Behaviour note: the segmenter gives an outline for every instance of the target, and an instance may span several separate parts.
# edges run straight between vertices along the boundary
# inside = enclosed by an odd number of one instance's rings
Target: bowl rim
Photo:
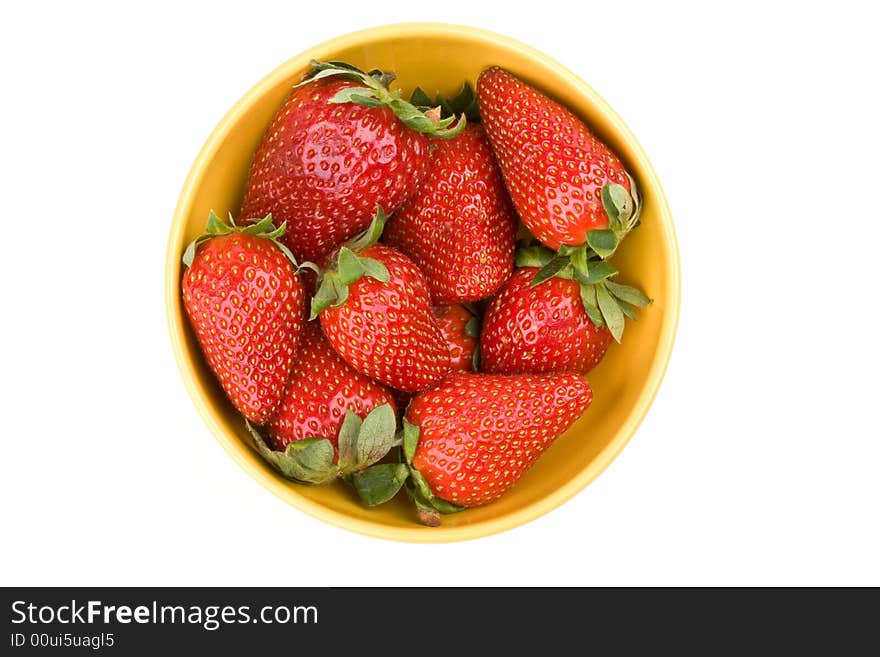
[[[680,314],[681,279],[679,250],[671,215],[660,181],[639,142],[610,105],[587,83],[562,64],[544,53],[513,38],[481,28],[450,23],[406,22],[371,27],[335,37],[303,50],[274,69],[254,85],[229,109],[210,134],[199,152],[183,184],[170,226],[166,252],[165,283],[165,307],[173,352],[186,388],[201,417],[222,447],[250,476],[281,499],[311,516],[335,526],[373,537],[416,543],[439,543],[466,540],[492,535],[527,523],[553,510],[582,490],[607,468],[629,441],[643,420],[657,394],[671,357]],[[186,355],[184,319],[178,305],[182,228],[189,216],[195,193],[208,171],[207,163],[211,161],[243,113],[280,80],[288,78],[305,68],[311,59],[328,59],[335,52],[367,42],[405,36],[447,36],[451,34],[471,41],[488,42],[506,49],[517,50],[541,66],[553,69],[581,94],[590,97],[618,133],[627,142],[644,173],[642,177],[652,190],[668,245],[670,265],[666,287],[663,291],[666,306],[657,347],[647,377],[634,407],[609,443],[576,476],[547,495],[508,514],[477,523],[450,527],[425,528],[414,524],[412,528],[395,527],[338,512],[299,494],[292,486],[255,465],[244,454],[244,447],[210,411],[197,385]]]

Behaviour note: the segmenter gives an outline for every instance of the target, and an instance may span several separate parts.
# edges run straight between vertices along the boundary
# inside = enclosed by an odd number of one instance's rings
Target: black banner
[[[866,644],[857,642],[859,636],[870,636],[876,604],[876,590],[869,593],[875,604],[859,605],[861,596],[841,590],[576,589],[260,588],[2,588],[4,630],[0,654],[85,652],[122,655],[177,653],[184,650],[220,650],[224,654],[270,648],[292,653],[313,650],[332,655],[351,649],[370,654],[425,652],[426,647],[456,655],[471,654],[478,649],[494,655],[505,645],[519,655],[533,650],[562,652],[574,647],[578,653],[612,642],[616,652],[699,646],[712,652],[721,647],[763,651],[772,648],[789,650],[796,644],[833,647],[837,655],[847,644],[878,647],[876,636]]]

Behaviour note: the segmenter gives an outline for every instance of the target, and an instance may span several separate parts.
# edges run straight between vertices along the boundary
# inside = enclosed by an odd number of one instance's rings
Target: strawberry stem
[[[272,241],[284,254],[297,270],[303,267],[314,267],[313,263],[299,263],[287,247],[278,240],[286,231],[286,221],[277,227],[273,223],[271,213],[260,219],[249,219],[249,224],[243,227],[237,226],[230,212],[227,223],[211,209],[206,225],[205,232],[189,243],[184,252],[182,259],[185,266],[191,266],[197,250],[200,245],[213,237],[229,235],[236,232],[251,235]]]
[[[390,280],[390,274],[384,264],[375,259],[360,256],[360,253],[376,242],[381,235],[387,218],[381,206],[377,206],[372,222],[365,231],[344,245],[333,255],[326,269],[322,270],[316,266],[311,267],[318,273],[318,289],[311,301],[310,314],[310,321],[318,317],[321,312],[329,307],[339,307],[344,304],[348,297],[349,287],[365,275],[386,284]]]
[[[321,62],[313,60],[311,64],[312,68],[303,81],[297,87],[325,78],[335,76],[350,80],[362,86],[348,87],[340,90],[329,102],[334,103],[353,103],[368,107],[389,107],[401,121],[411,129],[440,139],[450,139],[460,134],[467,124],[466,114],[462,112],[456,122],[454,116],[440,119],[434,117],[418,107],[402,98],[399,90],[390,91],[389,85],[396,77],[395,73],[376,70],[366,73],[349,64],[341,62]]]
[[[580,297],[586,314],[596,327],[607,327],[616,341],[621,342],[624,328],[624,318],[636,319],[634,308],[644,308],[653,301],[637,288],[616,283],[611,280],[619,272],[611,263],[592,251],[592,247],[585,245],[574,247],[563,245],[557,253],[541,246],[532,246],[519,249],[516,253],[516,267],[534,267],[538,268],[529,286],[534,287],[554,278],[576,281],[580,287]]]

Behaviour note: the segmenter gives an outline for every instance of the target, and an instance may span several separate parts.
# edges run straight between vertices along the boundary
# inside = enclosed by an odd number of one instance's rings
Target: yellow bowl
[[[616,457],[639,425],[657,392],[671,353],[679,310],[680,274],[674,228],[661,186],[644,152],[622,121],[594,90],[565,67],[540,52],[507,37],[474,28],[440,24],[401,24],[374,28],[336,38],[293,57],[254,86],[222,119],[200,152],[183,187],[170,230],[166,270],[166,305],[174,352],[191,397],[220,444],[256,480],[290,504],[322,520],[361,533],[391,539],[420,542],[443,542],[479,537],[515,527],[550,511],[586,486]],[[362,68],[394,69],[405,94],[417,84],[430,93],[454,94],[466,78],[473,84],[482,68],[498,64],[543,90],[579,115],[620,156],[637,181],[645,201],[641,226],[628,237],[614,261],[623,273],[619,280],[640,286],[656,301],[641,313],[638,322],[628,324],[622,345],[613,345],[603,362],[588,377],[595,393],[595,401],[585,415],[540,458],[517,486],[493,504],[444,517],[441,528],[420,527],[408,499],[402,493],[390,503],[374,509],[364,508],[344,484],[316,487],[295,484],[281,477],[258,456],[239,416],[229,404],[205,363],[185,318],[180,296],[181,256],[187,243],[202,232],[209,211],[237,213],[251,157],[262,133],[294,83],[300,80],[311,59],[347,61]]]

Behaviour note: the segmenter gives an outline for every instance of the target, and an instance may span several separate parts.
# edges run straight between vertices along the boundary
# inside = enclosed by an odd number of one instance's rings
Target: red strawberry
[[[252,163],[241,210],[241,217],[263,216],[271,212],[276,220],[288,222],[288,228],[284,240],[298,259],[316,261],[338,245],[367,227],[377,203],[393,211],[414,193],[427,171],[429,159],[429,141],[425,133],[441,137],[453,136],[465,123],[452,130],[445,129],[448,122],[434,122],[386,88],[393,76],[376,72],[371,76],[344,65],[315,63],[312,78],[296,86],[284,102],[260,142]]]
[[[481,370],[488,373],[507,374],[535,374],[572,371],[585,374],[603,358],[613,336],[607,327],[597,327],[588,317],[581,298],[580,286],[576,281],[554,277],[532,288],[531,283],[538,269],[533,267],[519,268],[493,299],[486,310],[480,342]]]
[[[295,364],[279,408],[267,426],[271,443],[276,450],[283,450],[288,443],[312,437],[327,438],[336,448],[338,435],[347,411],[351,411],[361,418],[374,408],[387,403],[394,405],[392,397],[387,389],[351,368],[333,349],[325,338],[318,322],[308,322],[304,328]]]
[[[189,266],[183,276],[182,287],[184,306],[206,360],[232,403],[249,421],[259,424],[266,422],[278,406],[293,365],[293,360],[303,323],[304,295],[295,267],[284,248],[275,242],[285,228],[276,229],[269,218],[243,229],[225,223],[212,212],[209,218],[206,234],[193,242],[184,255],[184,263]]]
[[[495,500],[512,487],[551,443],[570,427],[590,405],[593,395],[588,384],[577,374],[507,376],[455,373],[430,390],[419,394],[412,400],[406,415],[404,447],[412,468],[417,502],[421,502],[422,512],[431,506],[444,510],[443,501],[466,507],[481,505]]]
[[[564,245],[576,247],[587,243],[599,254],[606,258],[615,250],[620,239],[638,222],[639,203],[634,183],[615,154],[577,117],[564,107],[503,69],[493,67],[482,71],[477,84],[477,99],[484,126],[497,158],[513,203],[523,222],[538,240],[555,251]]]
[[[512,269],[516,228],[516,219],[483,128],[474,123],[453,139],[437,142],[430,170],[420,190],[391,217],[384,233],[384,241],[410,257],[423,271],[435,304],[449,304],[479,300],[489,296],[507,279]]]
[[[474,370],[474,360],[479,332],[479,320],[471,312],[461,305],[453,305],[449,306],[438,306],[431,308],[438,325],[446,341],[450,354],[452,371],[468,372]]]
[[[407,257],[391,247],[373,243],[379,236],[385,217],[380,208],[371,229],[362,238],[342,247],[333,256],[327,269],[322,274],[319,289],[312,301],[312,317],[318,316],[327,339],[340,356],[357,371],[386,385],[407,392],[419,391],[431,386],[450,371],[450,355],[444,339],[431,312],[429,294],[422,273]]]

